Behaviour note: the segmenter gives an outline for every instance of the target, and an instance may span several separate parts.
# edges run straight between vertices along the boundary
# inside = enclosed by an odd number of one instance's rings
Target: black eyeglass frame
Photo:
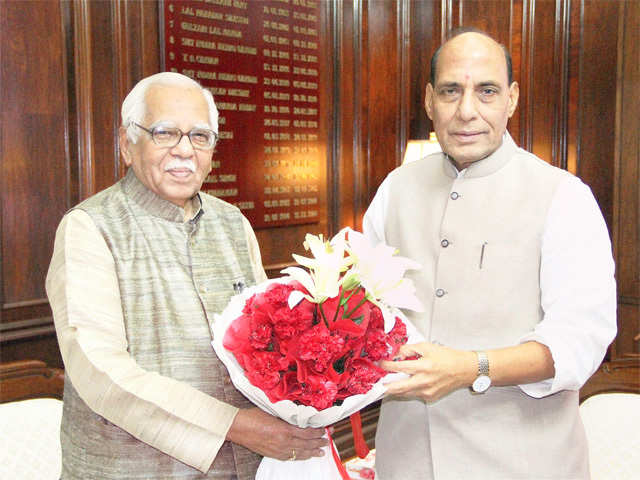
[[[146,132],[150,135],[153,142],[160,147],[165,148],[173,148],[179,144],[184,136],[187,136],[193,148],[199,150],[213,150],[217,143],[219,138],[218,134],[214,131],[209,129],[201,128],[195,128],[187,132],[184,132],[180,129],[176,127],[171,127],[157,126],[152,129],[151,130],[135,122],[131,122],[136,126]],[[161,128],[175,130],[181,134],[177,141],[174,145],[162,145],[158,144],[154,136],[154,131]],[[206,131],[212,133],[214,138],[213,143],[210,147],[201,147],[194,145],[192,140],[191,135],[194,130],[199,131]]]

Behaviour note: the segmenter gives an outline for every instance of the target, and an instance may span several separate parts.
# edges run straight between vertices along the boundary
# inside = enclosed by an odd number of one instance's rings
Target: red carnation
[[[281,376],[281,372],[285,371],[288,367],[288,360],[278,352],[256,351],[251,358],[246,359],[246,366],[247,376],[251,382],[253,384],[264,390],[274,388],[280,380]]]
[[[313,362],[314,368],[317,372],[324,372],[330,363],[332,363],[336,355],[341,352],[345,342],[344,338],[336,334],[331,333],[322,322],[312,327],[301,335],[298,342],[298,357],[302,360],[308,360]]]
[[[362,394],[367,392],[371,389],[372,385],[385,376],[387,372],[376,366],[368,360],[364,359],[355,359],[352,364],[353,369],[348,379],[345,387],[349,394]]]
[[[321,376],[317,376],[313,375],[308,377],[306,383],[301,385],[302,389],[298,398],[301,403],[312,406],[319,410],[322,410],[332,406],[336,398],[337,392],[337,387],[335,383],[326,380]]]

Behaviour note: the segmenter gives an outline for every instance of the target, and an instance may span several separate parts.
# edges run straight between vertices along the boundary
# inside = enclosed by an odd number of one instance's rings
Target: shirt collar
[[[452,178],[462,177],[467,178],[471,178],[482,177],[490,175],[501,169],[512,157],[518,148],[509,133],[505,132],[502,143],[499,148],[486,158],[473,163],[463,170],[459,172],[454,164],[448,155],[444,154],[444,158],[443,167],[446,175]]]
[[[178,206],[158,196],[143,184],[136,176],[132,168],[129,168],[125,176],[122,180],[122,188],[125,195],[150,214],[157,217],[173,222],[181,223],[185,223],[185,210]],[[193,207],[190,221],[197,221],[203,213],[201,199],[199,193],[190,199]]]

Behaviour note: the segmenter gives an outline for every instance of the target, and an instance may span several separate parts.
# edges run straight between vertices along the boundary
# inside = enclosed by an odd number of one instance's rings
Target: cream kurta
[[[570,175],[517,148],[507,134],[500,149],[486,159],[471,166],[461,176],[441,153],[395,170],[385,182],[386,212],[380,239],[398,248],[401,254],[423,264],[423,270],[410,273],[426,308],[424,314],[408,314],[427,338],[458,349],[473,350],[498,348],[517,344],[533,332],[545,316],[540,298],[550,295],[540,289],[541,269],[545,262],[540,253],[549,209],[558,187]],[[376,465],[380,479],[445,479],[476,478],[499,479],[531,478],[588,479],[588,463],[585,437],[578,413],[578,391],[564,390],[542,398],[529,397],[520,387],[492,387],[484,395],[475,395],[466,389],[457,391],[427,407],[422,401],[384,401],[378,426]],[[606,317],[592,331],[603,328],[605,335],[590,335],[579,330],[580,302],[574,302],[578,308],[564,312],[566,336],[558,328],[555,340],[561,342],[597,338],[598,345],[588,363],[597,366],[615,331],[615,287],[610,251],[597,252],[606,268],[606,278],[594,285],[604,285],[605,291],[600,294],[606,304]],[[564,294],[588,297],[589,291],[574,291],[566,284],[564,293],[556,292],[560,303]],[[563,261],[561,252],[554,261]],[[588,232],[575,232],[576,238]]]

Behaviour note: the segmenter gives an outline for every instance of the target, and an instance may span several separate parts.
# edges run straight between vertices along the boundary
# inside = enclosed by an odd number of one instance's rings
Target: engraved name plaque
[[[161,4],[164,70],[179,72],[195,79],[212,92],[219,111],[219,142],[213,157],[213,168],[202,189],[239,207],[255,228],[319,222],[319,209],[326,199],[325,187],[326,163],[323,145],[327,144],[320,122],[320,73],[319,48],[320,2],[309,0],[210,0],[188,1],[166,0]]]

